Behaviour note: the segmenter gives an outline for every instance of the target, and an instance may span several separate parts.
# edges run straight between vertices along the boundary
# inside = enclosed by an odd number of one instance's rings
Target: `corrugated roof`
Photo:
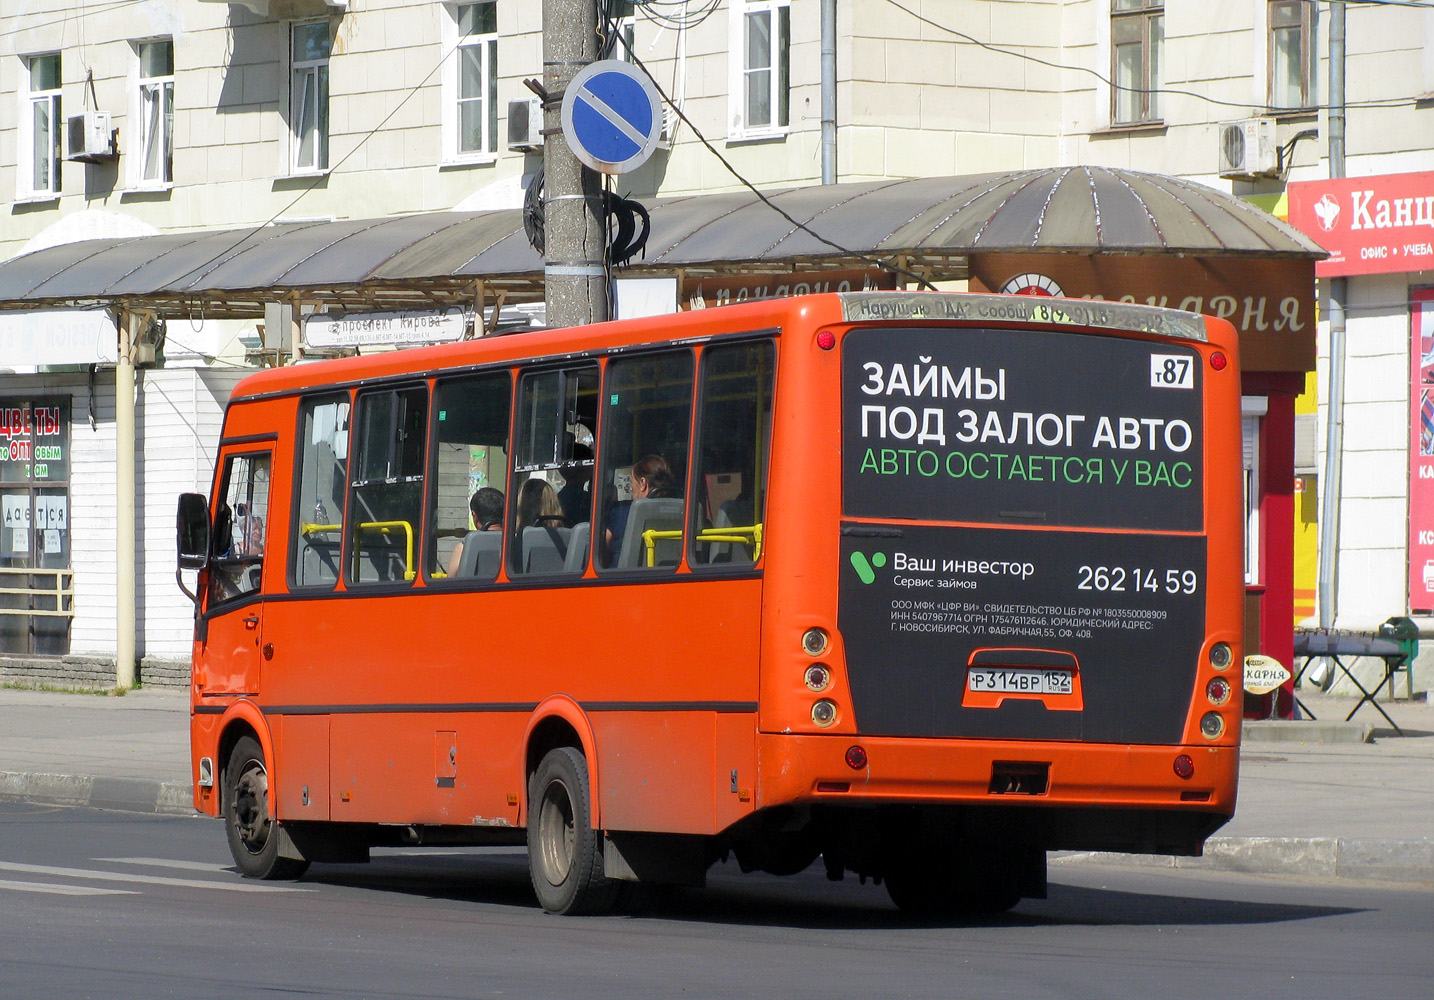
[[[1243,200],[1204,185],[1172,177],[1103,167],[1064,167],[1013,173],[853,183],[781,189],[766,194],[771,203],[823,238],[803,230],[749,191],[662,199],[650,206],[652,225],[646,256],[621,271],[637,277],[683,270],[705,274],[868,266],[875,258],[939,280],[964,277],[971,254],[1036,251],[1312,259],[1324,252],[1302,234]],[[201,309],[210,317],[261,315],[264,304],[295,294],[346,309],[471,302],[477,280],[518,300],[542,297],[542,260],[527,243],[519,210],[454,212],[94,240],[49,247],[0,264],[0,308],[57,307],[125,301],[134,308]]]

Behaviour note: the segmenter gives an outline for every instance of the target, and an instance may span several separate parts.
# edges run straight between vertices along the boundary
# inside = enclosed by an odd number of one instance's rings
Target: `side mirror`
[[[178,565],[180,569],[204,569],[208,564],[210,552],[210,524],[207,498],[201,494],[186,493],[179,496],[177,515],[177,537]]]

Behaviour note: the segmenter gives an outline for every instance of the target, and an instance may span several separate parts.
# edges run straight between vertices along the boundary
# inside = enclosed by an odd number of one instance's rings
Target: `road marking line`
[[[295,887],[269,885],[243,881],[224,882],[209,880],[195,880],[63,867],[32,865],[9,862],[0,862],[0,870],[78,878],[191,888],[212,889],[243,892],[310,892],[315,890]]]
[[[126,894],[139,894],[134,891],[128,890],[81,886],[75,886],[7,880],[0,880],[0,890],[5,890],[79,896]]]
[[[98,858],[90,859],[98,863],[110,863],[187,870],[205,872],[226,872],[231,870],[226,866],[218,864],[159,858],[129,857],[131,858]]]

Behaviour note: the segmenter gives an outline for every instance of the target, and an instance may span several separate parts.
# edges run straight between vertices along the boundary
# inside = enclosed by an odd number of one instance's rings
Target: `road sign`
[[[562,128],[569,146],[580,161],[592,169],[606,174],[619,174],[635,169],[646,161],[656,147],[662,128],[661,108],[656,88],[642,71],[627,63],[610,59],[593,63],[580,70],[566,88],[561,108]]]

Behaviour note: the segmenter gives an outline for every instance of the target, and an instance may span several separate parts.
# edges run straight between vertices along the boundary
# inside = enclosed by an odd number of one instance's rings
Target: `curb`
[[[1246,720],[1242,727],[1242,744],[1261,744],[1295,742],[1309,744],[1331,744],[1370,743],[1374,729],[1373,724],[1343,721],[1305,720]]]
[[[0,771],[0,800],[20,801],[43,805],[56,805],[153,814],[195,816],[192,788],[186,783],[141,779]]]
[[[1103,852],[1074,852],[1053,856],[1052,863],[1159,867],[1346,880],[1434,884],[1434,839],[1408,840],[1366,838],[1300,837],[1211,837],[1206,843],[1203,857],[1179,857],[1163,855],[1131,855]]]

